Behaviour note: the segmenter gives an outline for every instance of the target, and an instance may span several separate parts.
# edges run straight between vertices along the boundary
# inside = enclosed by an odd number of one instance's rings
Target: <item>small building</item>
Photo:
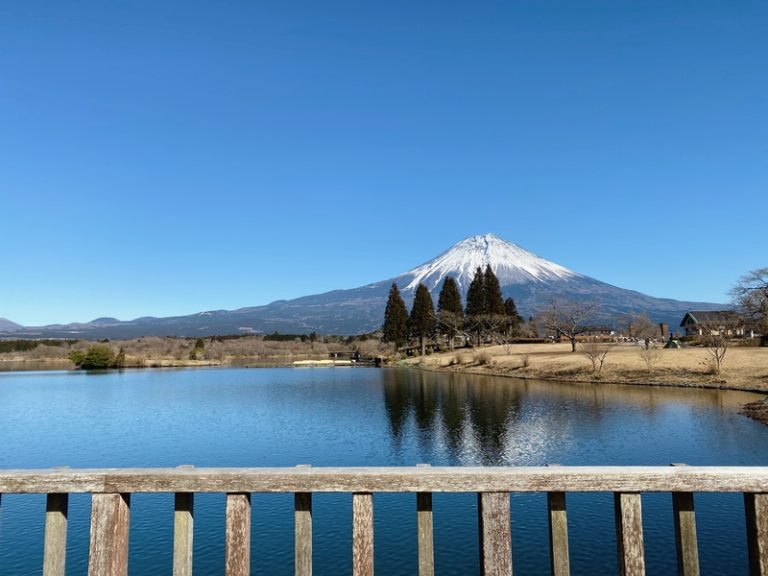
[[[679,326],[684,329],[686,336],[718,336],[722,334],[729,336],[744,336],[745,332],[745,326],[744,321],[738,313],[732,310],[723,310],[719,311],[691,311],[686,313]]]

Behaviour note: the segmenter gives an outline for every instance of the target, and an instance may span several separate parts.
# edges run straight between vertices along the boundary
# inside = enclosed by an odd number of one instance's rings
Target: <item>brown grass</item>
[[[613,348],[606,358],[599,381],[608,382],[728,388],[747,390],[768,391],[768,348],[744,347],[729,347],[720,375],[713,374],[709,356],[704,348],[662,349],[652,371],[648,371],[647,366],[641,355],[642,346],[628,343],[622,343]],[[484,348],[475,352],[463,351],[458,352],[463,357],[483,358],[483,362],[473,362],[449,363],[448,357],[456,357],[457,352],[431,355],[420,364],[427,368],[484,373],[529,378],[541,378],[586,381],[594,380],[591,362],[583,353],[570,351],[570,344],[552,344],[519,344],[508,347],[498,346]]]

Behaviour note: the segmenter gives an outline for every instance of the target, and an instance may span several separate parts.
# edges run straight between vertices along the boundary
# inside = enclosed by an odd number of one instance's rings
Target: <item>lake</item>
[[[140,370],[91,374],[82,372],[0,372],[0,468],[208,466],[410,466],[421,462],[436,465],[666,465],[675,461],[695,465],[768,465],[768,428],[738,414],[739,405],[757,398],[752,394],[724,391],[542,382],[397,369],[330,368],[280,369],[215,368],[172,370]],[[696,495],[702,574],[747,574],[743,502],[740,494]],[[572,574],[616,574],[612,494],[568,494]],[[4,495],[0,509],[0,573],[5,576],[40,573],[45,496]],[[472,495],[434,495],[436,573],[461,575],[478,574],[476,498]],[[137,494],[131,502],[130,574],[171,574],[173,496]],[[416,573],[415,495],[375,495],[375,573],[399,575]],[[253,495],[252,558],[254,574],[293,574],[293,499],[291,495]],[[351,573],[351,496],[319,494],[313,499],[315,575]],[[517,574],[549,574],[545,494],[512,494],[513,558]],[[198,574],[223,574],[224,544],[224,495],[198,495],[195,504],[195,569]],[[642,495],[648,574],[675,574],[676,564],[670,494]],[[90,496],[73,494],[70,499],[67,575],[86,573]]]

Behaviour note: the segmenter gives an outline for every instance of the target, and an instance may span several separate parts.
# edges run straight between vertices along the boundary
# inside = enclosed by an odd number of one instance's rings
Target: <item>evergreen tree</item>
[[[417,287],[412,308],[408,322],[409,333],[419,338],[421,347],[421,355],[424,356],[426,352],[426,341],[433,333],[435,326],[435,319],[433,303],[430,293],[426,286],[421,283]]]
[[[511,297],[504,300],[505,313],[507,321],[506,326],[507,334],[510,335],[514,334],[520,330],[520,326],[524,323],[524,319],[518,312],[514,301]]]
[[[120,369],[125,368],[126,362],[126,355],[123,347],[120,347],[119,351],[114,361],[114,367]]]
[[[399,292],[397,285],[393,283],[390,290],[385,312],[383,328],[383,341],[393,343],[397,349],[404,346],[407,338],[408,322],[408,313],[404,302]]]
[[[484,276],[482,269],[478,267],[468,289],[466,307],[466,316],[470,317],[480,315],[485,312],[485,306],[483,290]]]
[[[205,347],[204,342],[202,338],[197,338],[193,350],[190,352],[189,357],[192,360],[202,360],[205,356]]]
[[[478,322],[482,331],[496,341],[499,335],[505,331],[506,317],[503,299],[499,282],[490,265],[488,263],[483,274],[483,313],[478,317]]]
[[[484,275],[482,269],[478,267],[468,289],[465,313],[467,321],[468,328],[476,334],[478,346],[480,342],[480,337],[482,330],[482,318],[486,310],[485,306],[484,287]]]
[[[439,295],[437,313],[438,319],[440,326],[446,330],[448,334],[450,350],[454,349],[454,340],[458,332],[463,326],[464,318],[461,295],[456,282],[453,277],[449,276],[445,280]]]
[[[505,306],[499,281],[489,263],[486,267],[483,278],[484,308],[484,313],[492,315],[505,315]]]

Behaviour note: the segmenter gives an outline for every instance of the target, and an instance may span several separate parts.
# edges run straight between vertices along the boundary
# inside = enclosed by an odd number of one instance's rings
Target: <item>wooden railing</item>
[[[768,576],[768,467],[640,467],[448,468],[421,466],[413,468],[316,468],[302,466],[294,468],[219,469],[183,467],[170,469],[26,470],[0,470],[0,493],[47,493],[43,575],[62,576],[65,570],[68,493],[92,493],[89,563],[89,576],[126,575],[131,493],[175,493],[174,576],[191,575],[194,493],[226,493],[226,540],[225,573],[229,576],[248,575],[250,563],[250,493],[295,493],[295,574],[305,576],[312,574],[312,493],[352,493],[353,522],[352,549],[354,576],[373,575],[373,493],[416,493],[419,576],[434,575],[432,524],[432,492],[478,493],[479,532],[481,572],[485,576],[512,574],[509,492],[548,492],[549,531],[552,575],[569,575],[566,492],[614,492],[619,571],[624,576],[645,574],[641,502],[642,492],[672,492],[679,575],[695,576],[699,571],[693,492],[738,492],[744,494],[750,576]]]

